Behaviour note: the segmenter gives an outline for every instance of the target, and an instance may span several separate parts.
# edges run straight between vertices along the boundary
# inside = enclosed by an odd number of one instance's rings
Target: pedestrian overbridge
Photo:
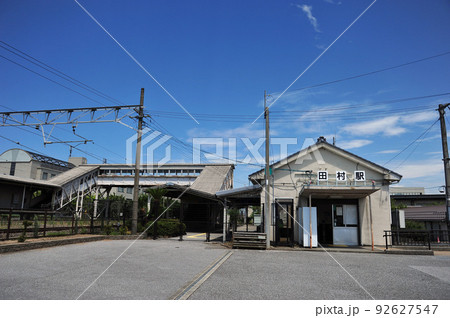
[[[81,165],[60,174],[51,179],[50,182],[59,188],[55,191],[52,200],[52,206],[53,210],[59,210],[61,209],[76,199],[76,204],[75,211],[79,211],[83,205],[83,200],[84,196],[90,193],[97,188],[100,166],[89,166]]]
[[[75,202],[75,212],[83,211],[83,205],[84,197],[90,194],[95,197],[95,203],[101,195],[108,194],[112,187],[134,187],[135,172],[134,165],[122,164],[103,164],[101,165],[81,165],[64,172],[54,177],[46,183],[55,187],[51,205],[53,210],[61,210],[72,202]],[[161,166],[143,165],[140,170],[139,183],[139,187],[166,186],[173,186],[180,187],[184,189],[187,187],[198,195],[200,193],[214,197],[217,191],[231,189],[233,181],[233,165],[221,164],[168,164]],[[96,213],[96,208],[94,205],[94,216]]]

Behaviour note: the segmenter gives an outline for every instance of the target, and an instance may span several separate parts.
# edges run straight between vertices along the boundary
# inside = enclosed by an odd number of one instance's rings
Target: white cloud
[[[381,134],[385,136],[396,136],[406,132],[406,128],[399,126],[400,116],[390,116],[384,118],[370,121],[362,122],[354,124],[349,124],[343,127],[342,131],[349,133],[353,135],[370,135]]]
[[[428,111],[421,112],[412,114],[388,116],[383,118],[369,121],[348,124],[343,127],[341,131],[354,135],[364,135],[368,136],[378,134],[386,136],[398,136],[408,131],[404,126],[409,126],[423,123],[427,123],[437,118],[435,113]]]
[[[390,154],[397,153],[401,150],[397,150],[393,149],[395,150],[386,150],[377,152],[377,154]]]
[[[438,118],[437,112],[431,111],[424,111],[426,112],[415,113],[411,115],[407,115],[403,117],[402,118],[402,122],[406,124],[412,124],[424,122],[429,122],[434,119]]]
[[[402,175],[404,179],[408,179],[428,177],[435,176],[439,178],[443,176],[443,167],[442,160],[438,159],[431,160],[427,160],[413,163],[404,165],[395,170]]]
[[[374,141],[363,139],[354,139],[356,140],[345,141],[337,144],[338,147],[345,149],[352,149],[359,148],[370,144]]]
[[[306,15],[309,21],[314,28],[315,31],[317,32],[321,32],[318,25],[317,19],[313,16],[312,11],[312,6],[306,5],[307,4],[299,5],[297,4],[296,6],[302,10]]]

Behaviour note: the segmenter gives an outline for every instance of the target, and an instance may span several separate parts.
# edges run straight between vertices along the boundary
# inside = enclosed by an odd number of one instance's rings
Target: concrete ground
[[[371,295],[376,299],[450,299],[450,255],[433,256],[369,254],[361,253],[323,253],[300,251],[271,250],[267,251],[226,249],[216,243],[204,243],[204,236],[198,235],[179,243],[176,239],[137,240],[79,299],[170,299],[181,291],[189,289],[189,299],[371,299]],[[133,242],[115,240],[62,246],[0,255],[0,299],[75,299]],[[220,258],[223,263],[217,263]]]

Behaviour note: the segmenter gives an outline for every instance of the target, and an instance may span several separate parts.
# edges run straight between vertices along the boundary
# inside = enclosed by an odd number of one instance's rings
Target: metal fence
[[[449,230],[390,230],[384,232],[385,241],[387,250],[391,246],[422,246],[426,247],[431,250],[432,247],[437,246],[447,246],[450,244],[449,237]]]

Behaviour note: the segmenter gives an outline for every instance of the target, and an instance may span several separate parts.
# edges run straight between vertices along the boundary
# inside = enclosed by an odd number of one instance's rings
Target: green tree
[[[156,218],[159,216],[160,212],[160,208],[161,202],[164,196],[167,192],[168,191],[164,188],[158,187],[153,187],[145,190],[145,192],[151,196],[152,200],[151,209],[153,217]]]

